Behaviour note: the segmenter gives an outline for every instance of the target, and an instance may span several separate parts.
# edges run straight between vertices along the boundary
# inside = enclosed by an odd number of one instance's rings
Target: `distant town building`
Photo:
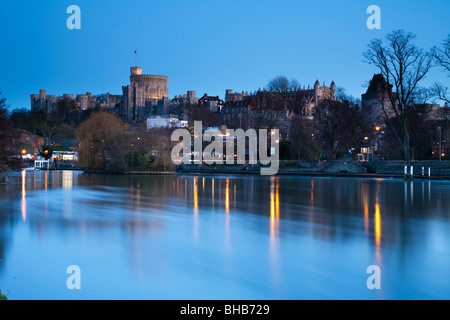
[[[362,94],[361,98],[362,106],[362,110],[364,117],[365,122],[372,126],[384,124],[385,120],[387,114],[389,118],[394,117],[395,113],[390,102],[388,90],[392,93],[392,85],[389,85],[385,79],[382,74],[375,74],[370,82],[369,86],[365,94]]]
[[[382,74],[375,74],[370,82],[369,86],[365,94],[362,94],[361,98],[362,104],[362,110],[365,122],[371,126],[377,126],[384,125],[386,117],[391,118],[395,117],[396,115],[389,97],[389,92],[395,100],[396,93],[392,91],[392,85],[388,84]],[[421,118],[422,117],[423,121],[434,121],[443,119],[442,109],[440,105],[436,104],[417,104],[413,106]]]
[[[317,108],[321,102],[327,99],[335,100],[336,85],[333,81],[328,88],[324,83],[322,87],[317,79],[312,89],[310,86],[306,87],[290,88],[292,89],[276,94],[281,94],[287,116],[294,115],[301,115],[306,119],[313,120]],[[264,90],[260,90],[250,93],[246,92],[236,93],[229,89],[225,92],[225,102],[221,113],[223,118],[229,123],[242,124],[243,121],[250,116],[253,110],[257,110],[263,103],[268,103],[270,96],[274,96],[274,92]]]
[[[224,104],[223,100],[220,99],[219,96],[208,96],[205,92],[204,96],[199,99],[198,100],[198,105],[209,109],[211,112],[218,113],[221,111]]]
[[[157,115],[155,116],[151,116],[147,118],[147,131],[154,128],[183,128],[188,126],[188,121],[173,115]]]

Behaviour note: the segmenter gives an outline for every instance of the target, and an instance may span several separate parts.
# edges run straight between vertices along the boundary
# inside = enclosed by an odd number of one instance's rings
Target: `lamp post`
[[[379,155],[380,153],[380,139],[379,135],[381,128],[380,126],[376,126],[375,128],[375,132],[373,144],[374,151],[374,153],[376,148],[376,152],[377,150]]]
[[[439,127],[439,160],[441,163],[442,159],[442,149],[441,145],[442,139],[442,129],[443,128]]]

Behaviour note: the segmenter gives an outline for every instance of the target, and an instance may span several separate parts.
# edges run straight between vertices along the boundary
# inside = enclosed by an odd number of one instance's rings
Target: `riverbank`
[[[89,174],[101,174],[122,175],[173,175],[176,173],[173,171],[132,171],[112,172],[108,172],[104,170],[100,170],[84,169],[83,172]]]
[[[450,162],[423,161],[417,162],[391,161],[376,161],[363,163],[350,161],[280,161],[279,168],[277,175],[282,176],[311,176],[334,177],[367,178],[405,178],[405,166],[409,167],[408,168],[406,179],[412,179],[450,180]],[[175,171],[131,171],[111,173],[103,170],[82,170],[86,173],[105,174],[140,175],[165,175],[182,174],[205,175],[222,175],[226,174],[233,175],[261,175],[261,165],[200,165],[190,164],[177,167]],[[411,177],[411,165],[413,168],[413,174]]]
[[[421,179],[444,180],[450,179],[450,162],[440,162],[424,161],[418,162],[388,161],[368,162],[364,163],[349,161],[280,161],[279,169],[276,175],[309,176],[323,176],[342,177],[365,178],[405,178],[405,165],[408,169],[406,178]],[[227,165],[214,166],[198,165],[183,165],[182,169],[177,172],[184,174],[260,174],[261,167],[257,165],[225,166]],[[413,168],[413,175],[411,175],[411,165]],[[427,175],[430,171],[430,176]]]

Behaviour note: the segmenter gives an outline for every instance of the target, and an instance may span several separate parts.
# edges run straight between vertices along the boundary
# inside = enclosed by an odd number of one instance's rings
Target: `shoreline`
[[[328,177],[349,178],[371,178],[417,180],[450,180],[450,162],[418,161],[411,162],[397,161],[378,161],[362,163],[351,161],[281,161],[278,171],[274,176]],[[50,168],[51,171],[56,170],[60,170],[81,171],[87,174],[128,175],[240,175],[260,175],[260,165],[234,165],[230,166],[222,165],[199,165],[189,164],[182,167],[177,167],[172,171],[127,171],[109,172],[99,169],[90,169],[73,167],[69,168]],[[428,177],[428,169],[432,174]],[[405,175],[405,165],[408,169]],[[41,169],[45,171],[48,169]]]
[[[308,171],[281,171],[272,176],[288,176],[311,177],[326,177],[349,178],[369,178],[374,179],[378,178],[387,179],[421,180],[450,180],[450,177],[446,176],[431,176],[431,177],[419,175],[414,175],[412,179],[409,175],[405,177],[404,175],[398,174],[365,173],[332,173]],[[260,175],[260,171],[226,170],[185,170],[171,172],[145,171],[122,172],[112,173],[96,170],[81,170],[87,174],[123,175],[205,175],[203,176],[212,175],[222,175],[226,174],[233,175]]]

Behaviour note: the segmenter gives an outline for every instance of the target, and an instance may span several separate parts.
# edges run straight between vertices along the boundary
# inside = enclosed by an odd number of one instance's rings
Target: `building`
[[[218,113],[220,113],[224,104],[224,101],[219,98],[219,96],[208,96],[205,92],[204,96],[199,99],[198,100],[198,105],[202,107],[208,108],[211,112]]]
[[[148,114],[167,114],[170,110],[171,102],[168,97],[168,76],[156,75],[142,74],[142,67],[131,67],[130,85],[122,87],[123,95],[121,108],[119,113],[127,122],[132,122],[144,120]]]
[[[382,74],[375,74],[372,79],[365,94],[362,94],[361,98],[362,106],[362,110],[364,117],[365,122],[371,126],[376,126],[384,124],[385,120],[387,114],[389,118],[396,116],[389,98],[389,92],[392,96],[396,94],[392,92],[392,85],[389,85],[385,79]]]
[[[122,87],[122,95],[113,95],[108,93],[95,96],[89,92],[85,94],[78,94],[76,97],[72,94],[65,94],[62,96],[46,95],[46,90],[41,89],[39,94],[31,94],[31,111],[42,111],[49,114],[58,112],[58,102],[65,100],[75,100],[78,111],[93,110],[103,110],[113,112],[126,121],[133,122],[145,120],[148,114],[167,114],[170,110],[171,102],[168,98],[168,77],[159,75],[142,74],[142,68],[138,67],[131,67],[130,84]]]
[[[252,112],[261,108],[272,109],[278,109],[279,112],[286,113],[287,118],[293,115],[301,115],[306,119],[313,120],[315,115],[316,110],[320,103],[326,99],[335,100],[335,94],[336,86],[334,80],[328,88],[324,83],[322,87],[317,79],[312,89],[310,86],[306,87],[291,88],[290,90],[283,92],[276,92],[261,90],[249,93],[247,92],[235,93],[230,89],[226,90],[225,97],[225,102],[221,112],[222,116],[225,120],[225,122],[234,125],[240,126],[251,116]]]
[[[175,105],[197,105],[199,100],[196,96],[196,91],[187,91],[187,94],[175,96],[172,100],[172,104]]]
[[[31,102],[31,111],[42,111],[47,114],[56,113],[58,112],[58,104],[64,100],[74,100],[79,111],[82,111],[90,109],[105,110],[111,110],[113,111],[118,108],[122,100],[122,95],[112,95],[108,93],[96,96],[89,92],[85,94],[78,94],[76,97],[72,94],[64,94],[61,96],[47,95],[46,90],[41,89],[39,94],[30,94]]]
[[[362,102],[362,111],[364,115],[364,119],[368,125],[375,127],[384,125],[386,118],[386,114],[390,119],[396,116],[395,111],[393,110],[391,101],[389,95],[396,99],[396,93],[392,91],[392,86],[385,79],[382,74],[375,74],[370,82],[369,86],[365,94],[362,94],[361,98]],[[445,108],[443,108],[438,104],[418,103],[414,105],[414,109],[424,122],[429,121],[443,120],[445,117]]]
[[[147,131],[154,128],[181,128],[188,127],[188,121],[180,118],[176,116],[170,114],[168,115],[161,115],[151,116],[147,118]]]

